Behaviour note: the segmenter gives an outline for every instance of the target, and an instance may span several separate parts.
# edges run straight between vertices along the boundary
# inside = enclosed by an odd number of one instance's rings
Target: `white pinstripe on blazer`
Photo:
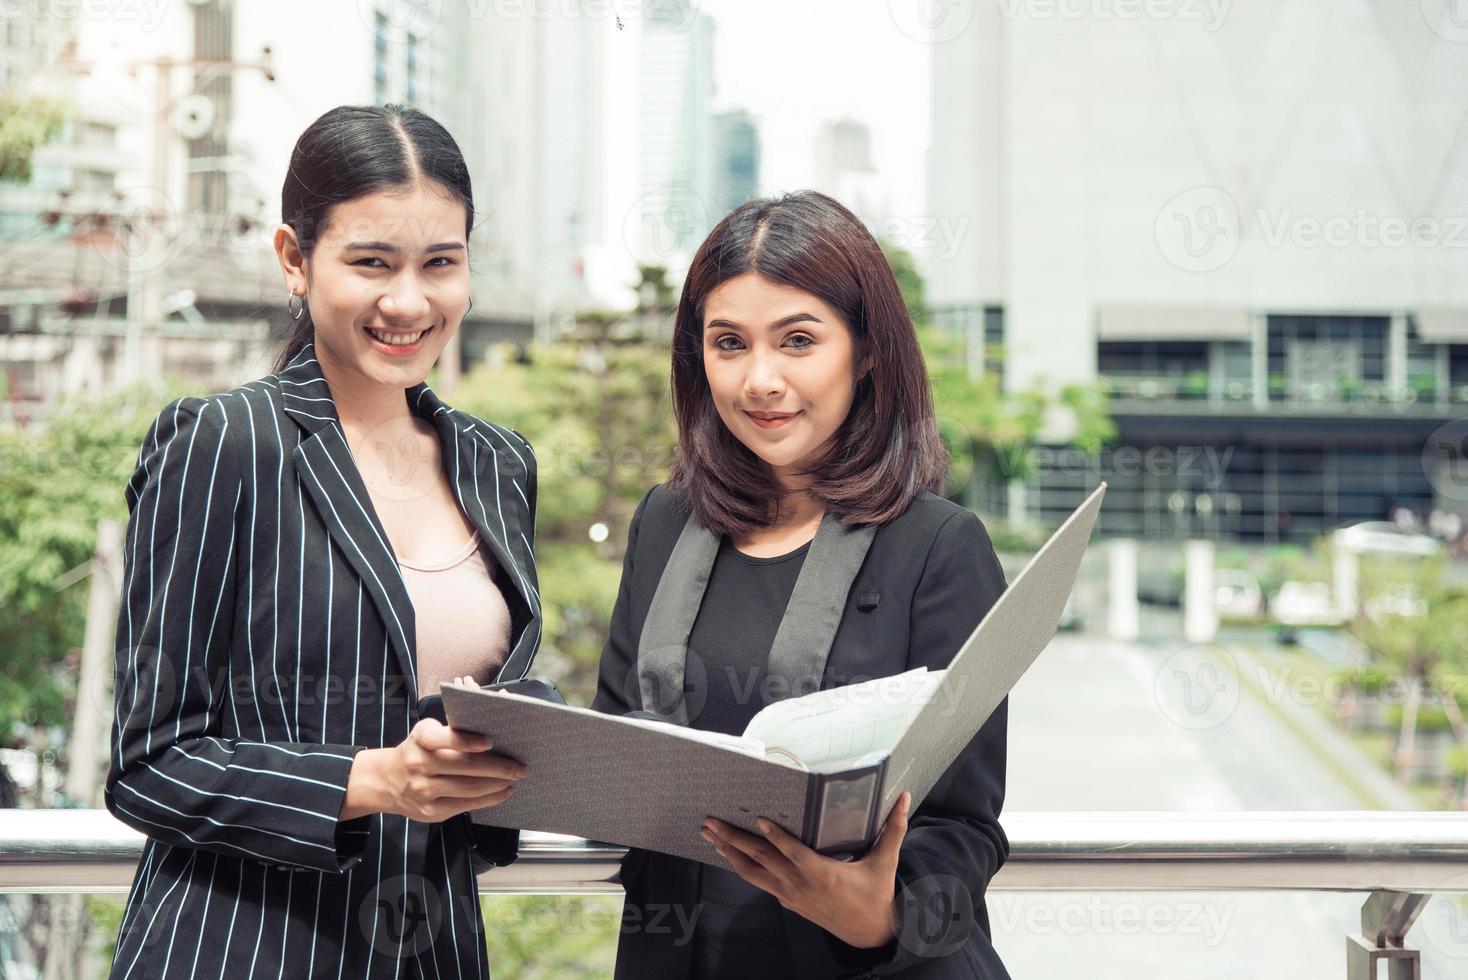
[[[149,836],[126,907],[112,977],[397,977],[488,977],[470,848],[480,863],[513,861],[518,835],[471,827],[466,817],[431,825],[384,813],[338,823],[347,777],[356,751],[400,743],[421,715],[416,687],[414,612],[390,546],[354,463],[314,351],[309,345],[279,373],[217,396],[180,399],[162,412],[148,434],[126,494],[130,510],[123,597],[116,642],[116,715],[105,801],[112,814]],[[442,460],[459,505],[493,552],[511,616],[512,645],[498,679],[523,677],[538,647],[542,617],[532,550],[537,469],[531,447],[518,433],[454,411],[421,384],[406,393],[410,408],[438,432]]]

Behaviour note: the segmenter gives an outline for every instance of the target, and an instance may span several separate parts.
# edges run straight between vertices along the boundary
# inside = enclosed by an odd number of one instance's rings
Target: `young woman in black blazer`
[[[111,977],[487,977],[484,928],[477,904],[475,871],[514,859],[518,836],[471,826],[464,811],[503,802],[525,770],[478,740],[424,717],[421,699],[454,675],[486,682],[523,676],[538,646],[541,616],[532,548],[536,486],[535,456],[521,435],[445,406],[423,380],[470,306],[467,248],[473,213],[468,170],[450,134],[420,111],[390,107],[338,107],[312,123],[293,149],[275,241],[297,327],[276,373],[223,394],[177,401],[163,410],[147,436],[126,495],[131,513],[116,660],[116,717],[105,800],[111,813],[148,836],[122,921]],[[461,609],[448,609],[433,591],[439,591],[466,598]]]
[[[596,707],[607,712],[645,711],[679,724],[737,734],[762,706],[785,697],[925,667],[943,668],[1006,586],[980,519],[940,496],[947,470],[920,349],[892,272],[876,242],[852,214],[823,194],[803,193],[745,204],[718,224],[692,261],[676,314],[672,377],[679,446],[670,481],[646,494],[632,519],[622,581],[600,670]],[[816,854],[778,826],[750,813],[743,829],[711,819],[702,831],[717,867],[638,849],[628,854],[621,873],[627,896],[617,964],[618,977],[805,978],[857,975],[1000,978],[1007,975],[990,942],[983,893],[1009,851],[998,817],[1004,792],[1006,700],[910,817],[904,794],[868,855],[846,863]]]

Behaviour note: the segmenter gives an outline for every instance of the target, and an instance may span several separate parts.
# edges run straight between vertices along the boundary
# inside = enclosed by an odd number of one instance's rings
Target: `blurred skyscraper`
[[[641,261],[676,266],[685,263],[715,220],[712,102],[714,89],[714,22],[689,0],[648,0],[644,10],[640,80],[640,119],[641,193],[633,219],[637,241],[631,244]]]
[[[817,129],[815,137],[815,188],[837,199],[875,228],[887,217],[891,206],[873,161],[871,129],[861,121],[849,118],[822,122]]]
[[[720,113],[714,117],[714,142],[715,164],[713,202],[716,220],[758,194],[760,175],[760,133],[753,117],[746,110],[736,109]]]
[[[1099,478],[1112,483],[1102,524],[1113,532],[1304,540],[1340,524],[1383,517],[1394,504],[1425,510],[1444,495],[1441,474],[1422,455],[1428,435],[1468,406],[1468,143],[1461,138],[1468,37],[1436,4],[1306,0],[1297,3],[1159,4],[1135,18],[1100,16],[1098,6],[1044,17],[1039,4],[977,4],[933,52],[928,220],[948,230],[924,250],[929,300],[946,308],[938,320],[1003,349],[1004,384],[1097,382],[1110,393],[1121,443],[1147,463],[1108,458],[1095,466],[1042,456],[1025,492],[1010,499],[1023,514],[1058,519]]]
[[[572,0],[563,16],[484,17],[475,26],[479,66],[465,94],[484,115],[485,141],[480,153],[484,180],[476,186],[489,249],[484,261],[493,269],[501,303],[540,317],[568,314],[593,304],[586,283],[588,251],[603,238],[605,75],[606,38],[615,28],[606,15],[596,16],[596,3]]]

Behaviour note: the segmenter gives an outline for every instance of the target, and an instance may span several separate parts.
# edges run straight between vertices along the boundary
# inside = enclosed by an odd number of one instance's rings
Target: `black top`
[[[766,681],[766,665],[773,642],[788,605],[810,544],[781,556],[760,558],[744,555],[724,537],[720,544],[701,607],[690,634],[688,676],[692,691],[702,690],[702,697],[686,695],[692,728],[740,735],[754,715],[767,704],[782,698]],[[757,975],[768,980],[791,975],[784,920],[779,908],[768,895],[731,872],[701,864],[697,898],[702,910],[696,922],[692,947],[691,976],[706,980]],[[701,673],[694,665],[694,656],[702,665]]]
[[[809,550],[810,543],[779,557],[761,558],[744,555],[725,538],[720,543],[704,598],[689,636],[690,655],[685,667],[690,692],[686,696],[691,728],[739,735],[760,709],[789,695],[772,689],[766,677],[766,666],[773,642]]]
[[[868,974],[994,980],[1008,976],[991,943],[983,892],[1008,854],[1008,842],[998,821],[1004,793],[1006,698],[910,817],[898,864],[899,941],[880,951],[854,949],[761,892],[752,899],[761,911],[729,919],[728,875],[698,862],[631,848],[620,873],[626,892],[616,971],[619,980],[717,975],[818,978]],[[920,493],[904,513],[878,529],[848,596],[822,677],[823,689],[919,667],[943,668],[1005,588],[1003,574],[979,517],[935,494]],[[760,560],[720,551],[689,644],[716,669],[704,672],[705,705],[698,707],[697,673],[689,669],[685,699],[693,726],[739,732],[766,698],[730,707],[723,666],[749,657],[723,645],[737,641],[764,663],[798,571],[795,560]],[[688,516],[685,508],[663,488],[654,488],[639,505],[629,530],[622,580],[600,666],[596,709],[620,714],[642,708],[636,664],[639,639],[656,589]],[[766,573],[790,579],[770,600],[753,585]],[[738,619],[731,617],[728,593],[745,596]],[[768,924],[775,916],[783,921],[783,938]],[[723,627],[705,635],[710,615]],[[931,928],[944,908],[943,929]],[[731,921],[738,934],[718,926]],[[707,962],[722,952],[723,963]]]

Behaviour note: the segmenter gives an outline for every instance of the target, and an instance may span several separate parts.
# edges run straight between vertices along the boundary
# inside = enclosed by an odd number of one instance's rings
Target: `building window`
[[[1097,344],[1097,364],[1101,382],[1112,397],[1147,399],[1201,399],[1209,396],[1209,343],[1200,341],[1102,341]]]
[[[88,169],[78,169],[74,172],[73,189],[78,192],[86,193],[110,194],[115,188],[114,174],[107,171]]]
[[[1271,401],[1329,401],[1380,400],[1386,397],[1386,371],[1389,318],[1380,316],[1327,316],[1271,315],[1268,319],[1268,384]]]
[[[1004,350],[1005,334],[1004,307],[992,306],[984,309],[984,352],[985,372],[998,378],[1002,390],[1004,373]]]

